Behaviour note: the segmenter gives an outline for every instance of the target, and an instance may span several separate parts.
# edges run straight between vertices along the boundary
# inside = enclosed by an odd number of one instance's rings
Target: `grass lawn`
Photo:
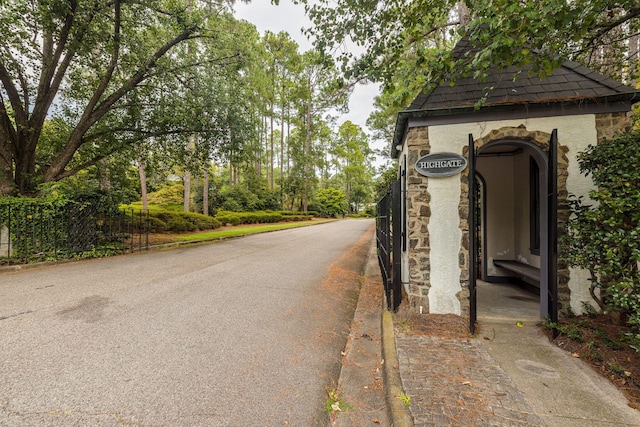
[[[264,232],[294,228],[325,223],[335,221],[335,219],[316,219],[316,220],[289,222],[283,222],[271,224],[259,224],[232,226],[226,226],[215,230],[190,233],[184,233],[178,234],[170,233],[159,235],[154,233],[149,235],[150,244],[159,243],[191,242],[213,240]]]

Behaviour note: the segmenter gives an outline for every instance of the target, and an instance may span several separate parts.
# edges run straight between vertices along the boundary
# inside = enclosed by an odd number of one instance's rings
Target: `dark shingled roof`
[[[407,110],[439,110],[472,107],[485,96],[483,107],[520,104],[545,104],[558,102],[595,100],[599,98],[624,98],[629,99],[640,96],[640,90],[623,84],[572,61],[566,61],[548,77],[540,78],[534,75],[529,75],[530,67],[510,67],[500,72],[496,70],[491,71],[484,82],[470,77],[456,80],[453,86],[447,83],[440,85],[430,92],[418,95]],[[453,53],[455,57],[461,57],[464,53],[473,51],[467,38],[463,38],[456,46]]]
[[[572,61],[565,61],[549,77],[541,78],[529,73],[531,67],[509,67],[502,71],[492,70],[484,82],[470,77],[457,79],[454,85],[446,83],[440,85],[430,92],[418,95],[407,110],[398,113],[391,149],[392,158],[398,155],[397,147],[402,141],[409,118],[418,118],[451,116],[486,111],[505,111],[523,108],[527,109],[535,107],[548,108],[553,105],[582,104],[614,105],[619,102],[630,105],[640,100],[640,90],[621,83]],[[463,55],[472,55],[475,51],[465,36],[456,46],[453,53],[455,58],[459,58]],[[475,107],[482,98],[486,98],[479,109]]]
[[[452,86],[448,84],[441,85],[431,92],[418,95],[408,110],[435,110],[471,107],[486,95],[485,107],[510,104],[552,103],[565,101],[592,100],[599,98],[632,95],[639,92],[635,89],[625,85],[572,61],[566,61],[549,76],[545,78],[529,76],[527,68],[509,67],[500,73],[492,71],[484,82],[470,78],[461,78]]]

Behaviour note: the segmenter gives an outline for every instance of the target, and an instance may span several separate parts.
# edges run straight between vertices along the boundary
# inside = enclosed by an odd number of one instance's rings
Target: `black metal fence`
[[[379,200],[378,205],[376,234],[377,252],[386,298],[388,308],[391,307],[391,222],[390,208],[391,204],[391,190]]]
[[[71,202],[63,204],[41,203],[36,201],[30,202],[23,201],[18,203],[8,200],[0,202],[0,264],[16,264],[81,257],[103,256],[114,254],[148,249],[148,212],[131,210],[110,212],[101,211],[94,204]]]
[[[387,309],[395,311],[399,308],[402,298],[401,268],[400,255],[402,238],[400,223],[401,225],[400,204],[400,181],[395,181],[392,186],[383,197],[379,200],[378,205],[376,234],[378,258],[380,268],[386,297]]]

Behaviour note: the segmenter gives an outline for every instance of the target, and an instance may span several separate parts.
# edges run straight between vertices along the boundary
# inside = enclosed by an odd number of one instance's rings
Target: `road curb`
[[[409,409],[402,401],[399,397],[405,394],[402,384],[399,368],[399,364],[395,342],[395,337],[392,313],[385,308],[382,312],[381,320],[382,340],[382,356],[384,360],[383,370],[385,382],[385,391],[388,415],[391,425],[395,427],[413,427],[414,423],[413,418]]]

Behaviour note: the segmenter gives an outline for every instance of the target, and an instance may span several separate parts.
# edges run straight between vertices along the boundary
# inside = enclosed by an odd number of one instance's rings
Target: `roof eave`
[[[392,158],[397,158],[400,150],[397,148],[402,146],[409,119],[433,117],[448,115],[452,116],[482,111],[486,112],[497,111],[511,111],[524,106],[563,104],[578,104],[586,102],[595,103],[599,101],[612,102],[626,101],[632,105],[640,101],[640,89],[638,91],[598,97],[594,98],[581,98],[554,100],[544,100],[532,102],[515,102],[499,104],[486,105],[478,108],[474,106],[467,106],[450,108],[428,109],[417,109],[400,111],[397,116],[391,149],[391,154]]]

